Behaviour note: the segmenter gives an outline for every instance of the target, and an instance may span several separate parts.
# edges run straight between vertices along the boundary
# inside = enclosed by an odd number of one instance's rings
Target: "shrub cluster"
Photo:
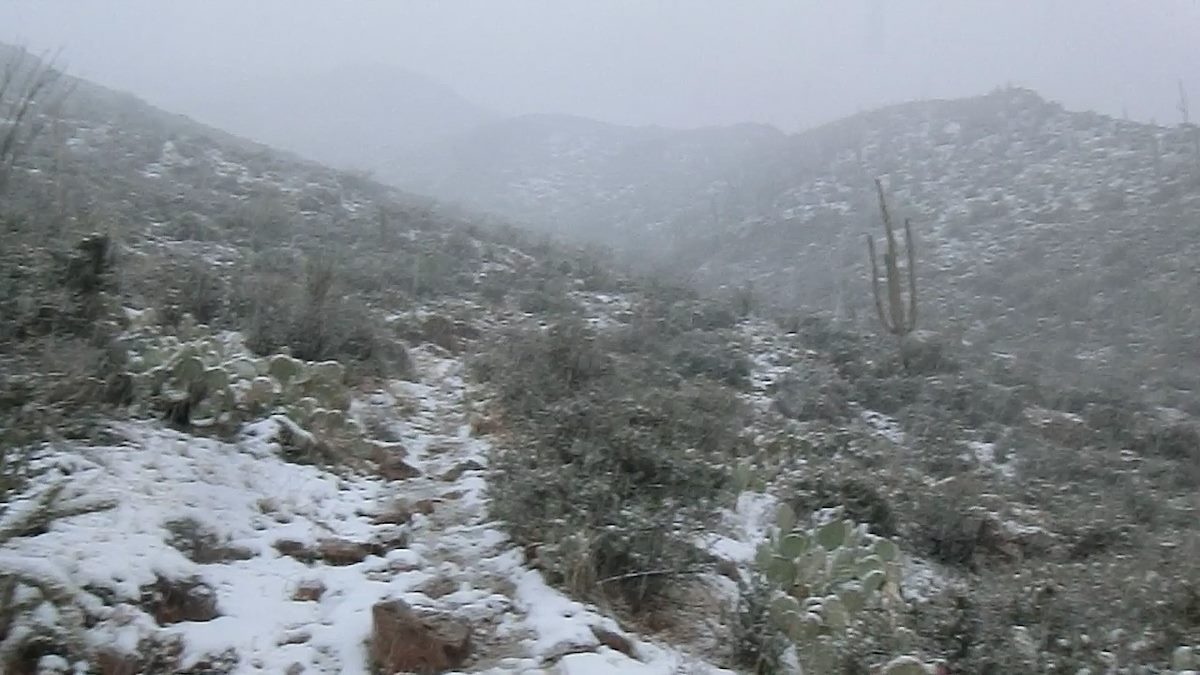
[[[727,464],[743,450],[740,400],[728,389],[714,380],[689,378],[646,351],[618,346],[612,337],[596,331],[577,319],[565,318],[546,328],[511,332],[475,364],[475,372],[494,389],[499,412],[520,446],[500,451],[494,465],[499,474],[492,486],[492,507],[520,544],[538,547],[538,561],[554,580],[592,597],[621,601],[634,612],[650,607],[662,594],[673,575],[691,572],[702,557],[692,542],[711,517],[727,488]]]

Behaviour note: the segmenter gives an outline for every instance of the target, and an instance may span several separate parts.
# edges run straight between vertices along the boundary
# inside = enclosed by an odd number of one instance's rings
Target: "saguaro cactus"
[[[884,329],[901,339],[915,329],[917,317],[917,293],[915,267],[915,248],[911,233],[910,222],[906,219],[904,224],[907,267],[902,271],[898,262],[899,251],[881,180],[875,179],[887,242],[887,247],[883,257],[887,287],[887,304],[885,309],[874,241],[871,235],[866,236],[871,266],[872,289],[878,317]],[[908,300],[906,308],[903,296],[903,283],[902,276],[906,272],[908,279]]]

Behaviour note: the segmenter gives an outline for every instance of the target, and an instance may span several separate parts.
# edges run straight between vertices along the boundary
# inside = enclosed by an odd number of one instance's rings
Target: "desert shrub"
[[[939,483],[936,489],[915,495],[912,507],[904,515],[904,522],[909,525],[908,539],[918,551],[935,561],[958,568],[975,571],[999,555],[997,534],[994,530],[995,523],[982,504],[979,485],[970,480],[948,479]]]
[[[1130,443],[1130,449],[1147,456],[1157,456],[1191,463],[1193,466],[1200,462],[1200,429],[1192,422],[1171,422],[1159,420],[1145,420]]]
[[[731,306],[720,302],[698,300],[686,303],[677,303],[672,305],[667,315],[668,320],[681,330],[686,329],[698,329],[708,331],[731,328],[738,324],[739,318]]]
[[[802,421],[815,420],[838,421],[847,419],[851,412],[850,402],[851,390],[850,386],[833,367],[817,362],[808,362],[794,367],[773,386],[774,406],[783,416]]]
[[[206,218],[194,212],[186,212],[176,217],[166,225],[164,233],[168,236],[185,241],[219,241],[223,233]]]
[[[784,655],[789,645],[786,635],[771,623],[769,613],[776,588],[759,572],[753,571],[748,580],[740,584],[736,617],[733,627],[733,657],[735,661],[748,667],[757,675],[773,675],[787,672]]]
[[[787,502],[796,513],[803,515],[825,508],[840,508],[847,517],[867,525],[871,533],[884,537],[893,537],[897,535],[899,520],[890,500],[871,479],[847,474],[851,472],[839,469],[838,465],[829,465],[817,468],[787,488],[787,494],[793,495]]]
[[[520,293],[517,299],[518,308],[523,312],[546,315],[559,315],[569,313],[578,309],[578,304],[567,295],[565,285],[558,283],[546,283]]]
[[[921,383],[918,379],[896,375],[881,377],[870,375],[849,379],[853,389],[853,399],[865,408],[890,415],[896,414],[904,408],[918,400],[921,390]]]
[[[691,540],[712,516],[727,482],[725,462],[743,449],[738,429],[742,403],[732,394],[713,382],[666,388],[653,374],[656,368],[644,360],[610,354],[598,334],[581,322],[568,320],[547,328],[509,334],[475,364],[474,373],[492,386],[507,426],[516,433],[517,447],[499,451],[494,464],[498,474],[492,490],[492,508],[518,543],[538,548],[538,559],[553,580],[589,596],[619,601],[636,612],[661,600],[673,574],[689,572],[703,557]]]
[[[1101,556],[1087,564],[1038,561],[1013,574],[982,575],[973,579],[969,590],[952,586],[914,614],[920,633],[937,639],[958,672],[994,674],[1021,672],[1062,673],[1067,675],[1080,672],[1166,672],[1172,652],[1180,645],[1196,644],[1200,634],[1200,580],[1188,556],[1196,554],[1194,548],[1182,546],[1164,550],[1165,555],[1148,548],[1131,554],[1120,552]]]
[[[1019,420],[1027,404],[1014,390],[987,382],[972,376],[951,374],[925,378],[922,382],[920,400],[927,405],[947,412],[964,424],[971,427],[980,427],[990,422],[1013,424]]]
[[[901,361],[906,372],[911,375],[927,375],[940,373],[955,372],[961,367],[952,354],[947,342],[934,334],[926,332],[909,336],[902,341],[900,347]]]
[[[16,246],[10,251],[0,251],[0,336],[0,340],[18,340],[51,335],[73,335],[86,337],[95,334],[98,329],[106,330],[117,315],[115,298],[119,290],[119,272],[114,243],[110,236],[94,233],[84,237],[69,249]]]
[[[749,359],[719,334],[706,331],[693,330],[682,334],[669,341],[665,348],[670,352],[669,359],[673,370],[685,378],[706,377],[739,389],[748,386],[751,369]]]
[[[337,287],[337,269],[331,262],[309,264],[299,283],[282,275],[264,274],[253,277],[241,288],[242,296],[235,304],[243,315],[240,319],[248,347],[261,356],[287,349],[298,358],[310,361],[343,360],[360,372],[406,376],[412,367],[407,352],[378,317],[356,298],[340,296]]]
[[[482,380],[498,384],[497,392],[507,412],[524,417],[538,414],[544,404],[569,398],[585,386],[611,373],[612,358],[602,347],[594,331],[578,319],[565,319],[543,330],[515,331],[507,333],[498,340],[487,355],[474,363],[474,371]]]
[[[221,273],[221,268],[198,257],[192,257],[174,262],[161,264],[156,274],[152,289],[158,296],[153,303],[159,308],[161,321],[168,326],[177,326],[184,316],[189,315],[202,324],[216,325],[229,319],[229,290],[228,283]]]

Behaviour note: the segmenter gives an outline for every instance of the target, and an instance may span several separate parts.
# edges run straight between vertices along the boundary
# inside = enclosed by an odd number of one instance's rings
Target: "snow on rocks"
[[[497,673],[721,673],[674,650],[626,636],[611,618],[548,587],[539,573],[524,567],[523,555],[486,515],[487,441],[471,436],[463,402],[462,362],[418,350],[414,355],[422,382],[393,382],[372,404],[396,399],[389,427],[420,474],[392,480],[288,463],[277,454],[278,419],[247,425],[242,436],[231,443],[188,435],[149,421],[113,423],[111,431],[120,440],[105,446],[62,445],[42,452],[34,493],[57,481],[109,508],[53,521],[41,534],[11,539],[0,546],[0,569],[21,571],[74,599],[57,610],[47,603],[29,621],[65,622],[64,609],[88,616],[75,621],[91,654],[140,672],[149,668],[149,645],[172,645],[174,662],[157,673],[197,667],[232,673],[366,673],[395,650],[396,634],[375,632],[389,625],[407,635],[440,635],[444,640],[434,653],[408,654],[430,672]],[[410,507],[402,519],[380,516],[400,501]],[[19,513],[24,503],[17,501],[8,514]]]

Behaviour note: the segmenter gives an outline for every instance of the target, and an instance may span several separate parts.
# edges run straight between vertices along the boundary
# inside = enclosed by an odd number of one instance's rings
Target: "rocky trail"
[[[83,513],[54,520],[39,535],[11,538],[0,547],[0,559],[38,589],[26,601],[43,606],[0,643],[0,649],[32,631],[52,636],[84,634],[91,652],[102,654],[101,672],[344,673],[393,672],[531,673],[728,673],[622,630],[613,619],[548,587],[540,573],[525,566],[523,554],[486,515],[488,441],[471,435],[466,410],[462,361],[421,348],[413,353],[418,373],[414,381],[393,381],[355,401],[353,413],[385,429],[380,475],[342,474],[280,460],[279,443],[285,425],[273,418],[250,424],[238,440],[227,442],[179,433],[152,421],[114,422],[112,445],[84,447],[60,442],[35,459],[36,477],[24,498],[13,503],[3,520],[13,522],[57,490],[56,503]],[[39,672],[88,672],[86,663],[71,663],[50,651],[38,661]],[[64,597],[75,612],[61,611]]]

